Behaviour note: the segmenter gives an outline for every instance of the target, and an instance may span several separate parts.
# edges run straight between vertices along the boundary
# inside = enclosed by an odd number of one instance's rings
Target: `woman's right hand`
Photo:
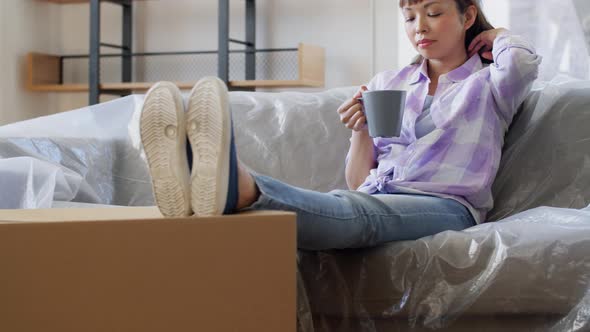
[[[348,128],[358,132],[367,130],[366,119],[361,102],[357,99],[362,97],[362,92],[368,91],[367,86],[361,86],[360,90],[350,99],[346,100],[338,109],[339,116],[342,123]]]

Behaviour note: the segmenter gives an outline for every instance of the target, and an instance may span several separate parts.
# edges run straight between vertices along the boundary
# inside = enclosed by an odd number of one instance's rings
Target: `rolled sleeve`
[[[494,61],[490,66],[491,84],[492,94],[501,114],[500,115],[507,124],[511,123],[512,119],[518,108],[530,91],[534,80],[538,77],[538,72],[542,57],[537,54],[532,44],[520,36],[510,34],[509,32],[505,32],[498,35],[495,39],[492,52]]]

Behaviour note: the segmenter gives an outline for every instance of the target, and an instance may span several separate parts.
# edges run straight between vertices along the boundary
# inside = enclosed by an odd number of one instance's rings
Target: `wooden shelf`
[[[307,87],[323,87],[325,79],[325,52],[322,47],[306,44],[299,44],[298,51],[298,79],[294,80],[248,80],[230,81],[229,86],[235,88],[284,88]],[[59,78],[62,70],[60,56],[38,53],[28,53],[27,58],[27,71],[26,90],[40,92],[89,92],[89,85],[84,83],[59,84]],[[100,90],[147,91],[155,82],[138,82],[122,83],[118,82],[106,83],[100,85]],[[190,90],[196,82],[175,82],[181,90]],[[47,1],[58,1],[56,0],[43,0]]]
[[[38,0],[36,1],[43,2],[47,2],[61,4],[81,3],[87,3],[90,1],[88,0]]]
[[[87,3],[91,1],[89,0],[38,0],[36,1],[42,2],[46,2],[60,4],[70,4],[83,3]],[[145,0],[132,0],[135,1],[147,1]]]

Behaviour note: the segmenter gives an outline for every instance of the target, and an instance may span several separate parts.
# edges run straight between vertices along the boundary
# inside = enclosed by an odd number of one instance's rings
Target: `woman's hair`
[[[456,4],[458,10],[460,14],[464,14],[469,6],[472,5],[477,8],[477,16],[475,21],[473,25],[467,30],[465,40],[465,48],[467,49],[475,37],[479,35],[480,33],[485,31],[494,29],[494,27],[490,24],[482,10],[480,4],[480,0],[454,0]],[[399,6],[402,7],[408,5],[412,5],[423,2],[425,0],[399,0]],[[416,64],[422,62],[422,56],[418,56],[411,64]],[[487,63],[492,63],[493,61],[482,58],[482,62]]]

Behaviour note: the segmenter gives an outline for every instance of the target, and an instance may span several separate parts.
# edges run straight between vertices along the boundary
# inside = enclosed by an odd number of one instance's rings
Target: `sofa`
[[[371,248],[315,252],[299,250],[298,255],[298,331],[590,331],[590,183],[590,82],[561,77],[549,82],[537,82],[516,116],[506,136],[502,161],[493,189],[495,206],[488,216],[488,222],[460,231],[448,231],[414,241],[402,241]],[[144,153],[140,147],[138,120],[144,96],[133,95],[99,105],[0,127],[0,183],[6,188],[2,208],[27,208],[77,206],[154,205]],[[339,122],[335,109],[355,92],[356,86],[316,92],[230,92],[230,99],[239,158],[253,171],[275,177],[293,185],[325,192],[335,189],[345,189],[344,160],[349,144],[350,131]],[[15,194],[20,187],[28,189]]]

